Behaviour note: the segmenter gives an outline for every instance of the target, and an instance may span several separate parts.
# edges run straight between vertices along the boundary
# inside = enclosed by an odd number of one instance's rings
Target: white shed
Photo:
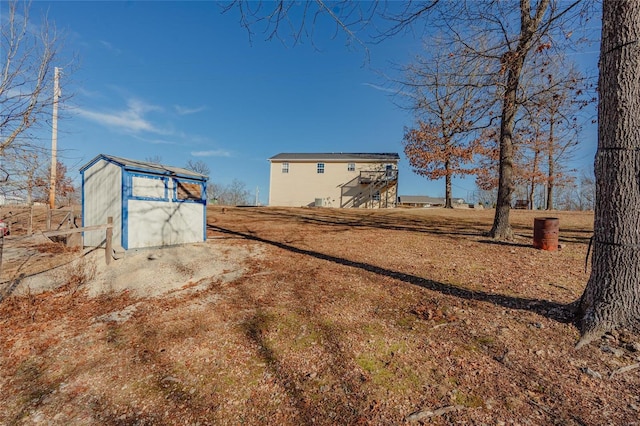
[[[82,181],[82,226],[106,224],[109,216],[113,217],[113,244],[119,243],[124,249],[154,247],[206,241],[206,192],[207,176],[182,168],[126,159],[108,155],[100,154],[80,169]],[[104,244],[105,236],[103,232],[84,232],[84,246],[100,246]]]

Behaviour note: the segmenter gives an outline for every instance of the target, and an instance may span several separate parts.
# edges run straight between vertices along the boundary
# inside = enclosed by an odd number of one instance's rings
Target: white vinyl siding
[[[313,159],[306,161],[298,161],[286,159],[290,166],[288,175],[281,173],[283,161],[271,160],[270,169],[269,206],[291,206],[295,207],[315,205],[316,199],[323,199],[323,207],[340,207],[342,186],[358,177],[358,171],[384,171],[388,160],[382,162],[374,161],[354,161],[350,159],[343,161],[325,161]],[[389,193],[381,194],[381,201],[389,200],[389,203],[395,203],[396,187],[394,186]],[[318,163],[324,164],[324,174],[318,174]],[[355,172],[348,171],[349,162],[355,163]]]

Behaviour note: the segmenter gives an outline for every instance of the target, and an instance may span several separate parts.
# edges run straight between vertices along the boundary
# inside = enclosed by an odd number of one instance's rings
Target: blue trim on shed
[[[178,203],[197,203],[206,205],[206,181],[189,178],[173,177],[174,185],[173,185],[171,201]],[[177,183],[182,182],[194,184],[198,184],[200,186],[201,194],[201,198],[197,200],[191,199],[177,199]]]
[[[81,210],[82,214],[81,223],[81,227],[85,228],[85,213],[84,215],[85,209],[85,187],[84,170],[80,171],[81,177]],[[81,236],[83,240],[81,241],[84,241],[84,232],[82,232]]]
[[[168,185],[169,177],[156,174],[146,173],[142,173],[138,171],[133,171],[126,169],[123,170],[129,175],[128,180],[130,189],[130,193],[128,195],[128,199],[134,200],[153,201],[163,201],[165,202],[170,201],[168,195]],[[164,194],[162,198],[137,196],[133,195],[133,177],[138,177],[151,178],[155,179],[162,180],[164,184]]]
[[[207,242],[207,206],[208,202],[207,195],[207,182],[206,179],[203,183],[203,198],[204,202],[203,207],[203,241]]]
[[[122,166],[121,169],[122,180],[121,195],[121,245],[126,251],[128,248],[128,202],[129,192],[131,187],[130,182],[130,177],[126,171]],[[129,178],[129,185],[126,183]]]

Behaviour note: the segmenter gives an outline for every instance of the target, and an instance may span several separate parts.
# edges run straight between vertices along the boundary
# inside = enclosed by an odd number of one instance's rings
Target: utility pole
[[[58,108],[58,100],[60,95],[59,80],[59,75],[60,69],[57,67],[54,68],[54,89],[53,106],[52,129],[52,139],[51,162],[51,179],[50,183],[49,206],[52,210],[55,208],[56,175],[57,167],[57,130]]]

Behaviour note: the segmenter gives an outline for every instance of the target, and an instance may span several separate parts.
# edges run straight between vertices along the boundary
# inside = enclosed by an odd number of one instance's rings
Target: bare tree
[[[589,172],[583,171],[580,176],[579,180],[578,197],[578,210],[593,210],[595,203],[595,179],[592,171]]]
[[[637,227],[640,222],[640,181],[637,174],[640,169],[640,77],[638,40],[640,36],[640,3],[635,0],[603,0],[602,5],[603,16],[599,68],[598,147],[595,163],[596,197],[591,274],[579,303],[579,314],[581,338],[577,347],[587,344],[609,331],[624,328],[640,332],[640,234]]]
[[[37,190],[38,180],[44,173],[44,166],[46,165],[48,156],[44,149],[34,146],[25,147],[17,144],[6,148],[3,156],[4,164],[0,165],[4,178],[3,187],[4,193],[10,193],[15,196],[24,197],[27,204],[31,204],[34,200],[34,196]]]
[[[544,184],[546,191],[546,206],[548,210],[554,209],[554,189],[573,184],[574,180],[571,170],[567,170],[567,163],[572,157],[578,144],[581,127],[578,115],[581,110],[596,100],[590,95],[592,87],[591,80],[583,76],[565,56],[555,51],[551,56],[538,52],[526,73],[522,116],[517,125],[517,132],[522,135],[522,150],[527,161],[526,174],[530,180],[529,193],[529,200],[531,207],[535,204],[533,198],[536,186]]]
[[[288,31],[296,41],[305,36],[313,36],[313,25],[319,17],[328,15],[334,20],[337,30],[345,33],[348,40],[360,41],[356,30],[372,26],[375,30],[372,40],[376,42],[397,34],[421,22],[439,26],[441,31],[453,40],[466,46],[468,54],[495,62],[495,83],[501,97],[499,144],[499,175],[498,196],[494,220],[490,235],[498,239],[510,239],[513,235],[509,220],[512,194],[514,189],[513,177],[514,135],[515,120],[520,106],[518,97],[523,69],[531,52],[543,45],[551,45],[567,39],[569,32],[563,32],[561,27],[580,15],[578,7],[582,0],[522,0],[518,2],[482,1],[469,0],[458,2],[439,1],[415,2],[411,1],[400,4],[372,2],[375,4],[342,1],[330,3],[318,0],[313,4],[307,1],[301,14],[292,14],[291,9],[297,3],[289,1],[279,1],[266,6],[261,2],[252,8],[251,3],[244,1],[231,2],[226,11],[236,8],[240,11],[242,25],[250,31],[257,24],[263,24],[269,38],[279,38],[283,31]],[[480,33],[487,39],[487,44],[476,45]],[[293,16],[301,16],[299,21],[294,22]]]
[[[251,195],[247,189],[245,183],[235,178],[230,184],[223,186],[212,183],[210,186],[214,192],[212,199],[214,199],[217,204],[233,206],[240,205],[246,205],[250,204]]]
[[[56,163],[56,175],[55,186],[56,198],[65,200],[68,204],[77,199],[76,191],[77,189],[73,183],[73,180],[67,175],[67,167],[58,160]],[[34,193],[34,201],[44,202],[48,201],[49,193],[50,195],[51,182],[50,178],[51,174],[51,165],[49,165],[46,170],[38,170],[38,173],[35,178]]]
[[[484,61],[466,56],[464,46],[452,46],[443,42],[437,42],[426,57],[418,57],[415,62],[404,68],[405,78],[399,82],[401,89],[399,93],[410,101],[409,108],[417,116],[417,127],[406,129],[403,140],[405,153],[415,173],[434,179],[445,178],[445,208],[452,208],[452,176],[475,174],[476,170],[471,164],[478,147],[477,139],[472,137],[473,133],[491,124],[490,113],[495,104],[495,98],[489,93],[486,82],[487,76]]]
[[[543,125],[543,152],[546,157],[546,208],[550,210],[554,208],[554,188],[573,183],[574,179],[566,168],[566,164],[572,157],[578,144],[581,127],[578,115],[584,108],[595,102],[590,78],[584,77],[562,53],[554,52],[552,56],[538,55],[532,66],[532,71],[535,75],[529,98],[525,108],[528,114],[536,115],[536,121]]]
[[[152,154],[154,155],[149,155],[145,157],[145,161],[149,163],[157,164],[161,164],[162,162],[162,156],[161,156],[157,154]]]
[[[514,131],[518,110],[521,105],[519,97],[523,74],[528,56],[536,49],[545,44],[554,42],[554,37],[561,37],[558,33],[563,22],[574,16],[570,14],[581,1],[564,2],[549,0],[521,0],[517,6],[515,2],[467,2],[460,12],[450,18],[451,33],[478,55],[482,57],[492,57],[501,63],[496,83],[500,89],[502,103],[500,116],[498,196],[494,220],[490,235],[497,239],[511,239],[513,235],[509,220],[509,216],[514,188],[513,171],[514,147]],[[468,32],[461,23],[477,25],[478,30],[483,32],[488,40],[488,48],[475,49],[473,39],[475,32]],[[519,17],[519,25],[509,25],[515,17]]]
[[[27,137],[29,131],[39,124],[43,124],[50,115],[54,99],[53,76],[54,67],[61,45],[55,29],[47,20],[45,16],[37,30],[29,21],[29,2],[12,1],[0,6],[7,9],[0,23],[1,27],[0,56],[2,55],[2,66],[0,80],[0,157],[4,155],[6,149],[17,142],[28,146]]]
[[[209,176],[210,172],[210,167],[204,162],[200,160],[193,160],[189,159],[186,164],[185,168],[200,174],[207,176]]]
[[[268,1],[234,0],[223,7],[223,13],[231,13],[234,9],[239,12],[240,25],[247,30],[250,40],[255,36],[254,28],[260,28],[268,40],[278,40],[286,44],[296,44],[306,37],[312,42],[323,35],[318,35],[321,20],[326,19],[335,26],[326,36],[334,38],[339,34],[343,34],[347,45],[358,45],[368,53],[367,43],[376,43],[410,29],[413,25],[422,22],[426,30],[426,23],[422,19],[436,9],[441,0],[394,2],[360,2],[349,0],[326,1],[319,0],[300,2],[289,0]],[[364,38],[362,34],[370,27],[375,29]],[[384,27],[377,26],[376,22],[385,23]]]

